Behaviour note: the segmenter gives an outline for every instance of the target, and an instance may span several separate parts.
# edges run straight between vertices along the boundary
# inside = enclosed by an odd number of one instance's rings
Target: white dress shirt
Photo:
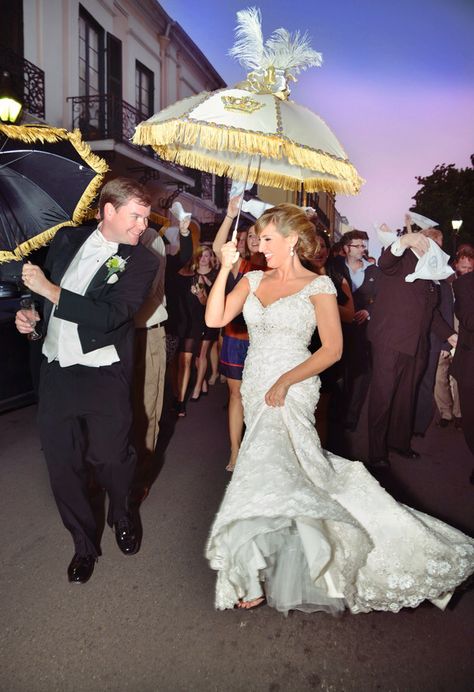
[[[165,245],[160,235],[153,228],[147,228],[141,239],[141,243],[154,253],[160,260],[159,267],[147,297],[142,305],[135,315],[134,320],[136,328],[151,328],[163,323],[168,318],[168,314],[166,310],[166,300],[164,291],[166,259],[166,250]]]
[[[365,276],[365,270],[372,264],[363,258],[361,260],[362,266],[357,269],[352,269],[346,259],[346,265],[348,269],[350,276],[352,285],[351,287],[353,293],[363,284]]]
[[[49,361],[58,360],[61,367],[66,367],[77,364],[92,367],[99,367],[109,365],[120,360],[114,345],[109,345],[84,354],[81,345],[78,333],[78,324],[58,318],[53,309],[48,325],[47,333],[43,347],[43,353]],[[81,246],[66,271],[59,286],[80,295],[85,295],[87,289],[96,273],[108,259],[117,253],[118,247],[117,243],[106,240],[98,227]]]
[[[403,255],[404,253],[406,248],[401,245],[400,238],[397,238],[390,246],[391,253],[395,256],[399,257]]]

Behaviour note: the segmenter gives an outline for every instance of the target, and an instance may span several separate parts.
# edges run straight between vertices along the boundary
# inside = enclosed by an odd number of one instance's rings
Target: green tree
[[[411,210],[436,220],[443,233],[445,241],[444,246],[447,252],[454,253],[456,248],[463,242],[474,243],[474,153],[471,157],[471,167],[457,169],[454,164],[443,164],[436,166],[431,174],[425,177],[416,177],[417,182],[421,187],[413,197],[415,204]],[[457,235],[453,232],[451,223],[452,219],[462,219],[463,223]]]

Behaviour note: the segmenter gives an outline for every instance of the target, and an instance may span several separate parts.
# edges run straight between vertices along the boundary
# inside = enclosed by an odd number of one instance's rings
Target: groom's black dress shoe
[[[409,459],[416,459],[420,457],[422,455],[416,451],[410,447],[409,449],[403,450],[396,448],[389,448],[398,455]]]
[[[117,544],[122,553],[126,555],[132,555],[138,552],[139,546],[139,539],[137,529],[129,515],[126,515],[114,524],[115,535]]]
[[[96,560],[95,556],[80,556],[76,554],[73,557],[71,562],[68,567],[67,573],[69,582],[82,584],[87,582],[92,575]]]

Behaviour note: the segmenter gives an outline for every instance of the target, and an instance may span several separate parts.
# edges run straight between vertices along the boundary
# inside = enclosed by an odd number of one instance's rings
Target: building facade
[[[0,34],[0,69],[11,73],[24,106],[23,122],[43,122],[68,129],[79,128],[93,150],[107,160],[113,175],[128,175],[146,183],[153,196],[153,207],[160,213],[166,212],[177,197],[198,223],[213,223],[221,214],[227,203],[227,180],[162,161],[151,149],[132,145],[130,140],[138,123],[178,100],[203,91],[211,91],[227,85],[192,40],[155,0],[24,0],[13,2],[0,0],[0,8],[5,19]]]

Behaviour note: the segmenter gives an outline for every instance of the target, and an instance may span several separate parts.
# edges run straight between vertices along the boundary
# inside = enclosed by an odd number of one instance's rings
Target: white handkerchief
[[[187,220],[191,219],[192,214],[185,212],[183,208],[181,202],[175,201],[171,207],[171,212],[176,219],[181,222]]]
[[[414,223],[422,229],[431,228],[439,225],[437,222],[430,219],[429,218],[417,213],[409,211],[407,213],[411,218]]]
[[[273,207],[274,205],[266,203],[262,201],[254,199],[242,202],[242,211],[250,214],[257,219],[268,209]]]
[[[392,231],[383,231],[380,224],[374,223],[374,227],[377,233],[378,238],[381,245],[386,248],[392,244],[398,237],[396,232]]]
[[[229,195],[229,199],[232,199],[234,197],[241,196],[245,190],[250,190],[254,184],[253,180],[246,182],[232,179],[232,183],[231,188]]]
[[[414,272],[405,277],[405,282],[412,282],[418,279],[433,280],[437,281],[445,279],[454,274],[454,271],[448,264],[450,258],[439,246],[437,243],[430,238],[427,238],[429,242],[429,250],[419,258]]]

